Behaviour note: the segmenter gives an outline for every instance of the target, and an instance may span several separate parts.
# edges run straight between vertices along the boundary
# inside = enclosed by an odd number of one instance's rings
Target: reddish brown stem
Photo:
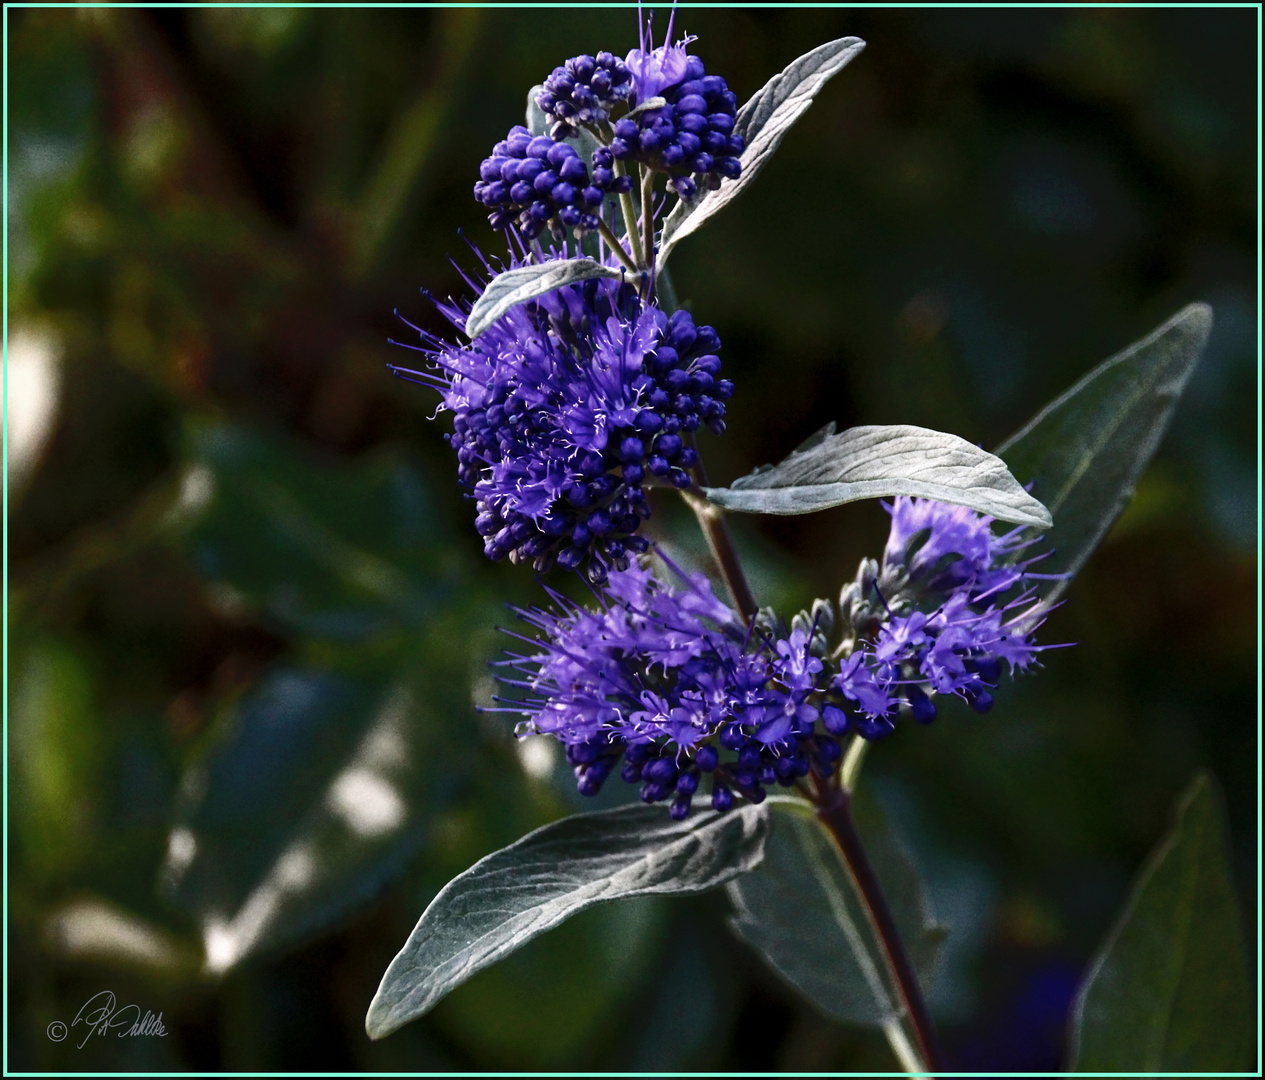
[[[883,891],[852,820],[849,794],[839,787],[818,788],[817,816],[832,834],[853,877],[876,935],[884,951],[887,964],[912,1026],[919,1052],[930,1071],[946,1072],[943,1052],[912,963],[905,949]]]
[[[700,458],[693,470],[694,485],[681,493],[695,514],[722,576],[740,613],[749,622],[757,613],[758,608],[737,554],[730,529],[723,510],[706,499],[699,489],[708,485],[706,472]]]

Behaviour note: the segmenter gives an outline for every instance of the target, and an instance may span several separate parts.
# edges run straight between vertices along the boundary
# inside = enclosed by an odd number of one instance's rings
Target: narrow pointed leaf
[[[496,276],[488,285],[473,306],[466,320],[466,334],[473,341],[494,323],[517,305],[564,286],[595,278],[623,279],[624,273],[620,270],[605,266],[590,257],[566,260],[556,260],[511,269]]]
[[[1201,770],[1178,803],[1175,827],[1151,856],[1133,890],[1119,920],[1093,962],[1072,1009],[1071,1048],[1074,1071],[1177,1074],[1247,1072],[1254,1068],[1256,1026],[1238,903],[1231,880],[1224,814],[1212,775]]]
[[[799,812],[790,802],[771,802],[774,809],[763,863],[755,870],[730,882],[726,889],[736,909],[729,923],[738,935],[760,953],[768,964],[828,1017],[850,1024],[880,1025],[899,1018],[901,1012],[880,947],[832,837],[811,813]],[[875,801],[861,794],[854,804],[856,822],[925,992],[935,974],[947,928],[935,921],[919,873]]]
[[[1206,303],[1191,304],[1150,334],[1104,362],[1041,411],[996,451],[1020,481],[1032,484],[1033,494],[1042,500],[1054,515],[1055,525],[1044,539],[1053,554],[1041,564],[1041,571],[1068,575],[1050,586],[1045,596],[1052,601],[1060,596],[1131,500],[1135,485],[1158,448],[1176,404],[1202,354],[1212,327],[1212,310]]]
[[[709,192],[692,204],[678,203],[664,222],[658,260],[665,263],[676,242],[693,232],[735,198],[752,182],[772,155],[789,129],[808,108],[826,83],[864,49],[865,43],[856,37],[845,37],[822,45],[801,56],[768,82],[740,109],[735,119],[734,132],[744,138],[746,145],[740,157],[742,172],[737,180],[723,182],[717,190]]]
[[[758,865],[763,855],[768,813],[764,807],[749,806],[721,815],[706,810],[679,822],[672,820],[664,808],[637,805],[571,817],[534,831],[512,845],[485,858],[445,886],[424,913],[403,948],[390,965],[369,1008],[365,1027],[371,1038],[381,1038],[430,1010],[451,989],[576,913],[601,902],[652,894],[690,894],[709,890]]]
[[[790,515],[807,513],[862,499],[902,495],[919,496],[968,507],[1007,522],[1047,529],[1051,523],[1050,512],[1021,486],[999,458],[954,435],[908,425],[854,427],[838,434],[821,431],[777,466],[764,466],[726,488],[704,488],[706,496],[718,505],[736,511]]]

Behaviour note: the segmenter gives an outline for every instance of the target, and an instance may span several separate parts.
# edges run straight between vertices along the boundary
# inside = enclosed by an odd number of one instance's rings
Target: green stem
[[[654,261],[654,251],[653,190],[654,174],[652,170],[643,166],[641,170],[641,198],[642,220],[646,265],[648,266]]]
[[[623,266],[634,274],[638,275],[642,273],[640,269],[624,249],[622,244],[603,220],[599,218],[598,231]]]
[[[844,791],[850,794],[855,788],[862,764],[871,742],[855,734],[848,747],[839,772],[841,786]]]
[[[624,193],[619,196],[621,209],[624,219],[625,232],[628,238],[630,250],[637,269],[643,268],[646,264],[637,230],[637,214],[631,193]],[[615,160],[613,171],[618,178],[626,175],[621,161]]]
[[[910,1075],[920,1077],[930,1077],[930,1074],[916,1052],[898,1019],[890,1019],[883,1022],[882,1026],[889,1045],[903,1070]]]

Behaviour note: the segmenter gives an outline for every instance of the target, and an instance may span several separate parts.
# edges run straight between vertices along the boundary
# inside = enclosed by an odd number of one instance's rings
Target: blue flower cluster
[[[827,776],[841,756],[837,740],[814,732],[819,710],[807,700],[820,689],[821,661],[807,652],[808,636],[801,629],[778,641],[750,636],[732,611],[713,596],[703,575],[683,576],[680,590],[663,585],[647,569],[632,566],[611,574],[597,612],[576,606],[553,593],[561,614],[535,609],[519,613],[542,633],[539,652],[506,661],[527,678],[504,680],[537,695],[515,707],[528,718],[519,731],[551,734],[563,742],[582,794],[595,794],[623,758],[622,779],[641,784],[641,798],[649,803],[671,799],[672,817],[684,818],[704,776],[709,778],[711,805],[722,812],[732,805],[735,791],[751,801],[762,802],[767,784],[791,784],[814,768]]]
[[[594,56],[583,54],[568,60],[545,80],[542,91],[536,96],[536,104],[553,122],[550,133],[555,140],[577,136],[577,124],[592,128],[607,121],[612,107],[619,103],[626,103],[633,92],[632,75],[625,63],[611,53],[603,51]]]
[[[673,189],[681,199],[688,201],[695,197],[699,188],[718,188],[722,178],[737,179],[742,172],[739,157],[745,146],[742,136],[733,132],[738,100],[721,76],[707,75],[701,58],[683,55],[678,64],[656,58],[654,53],[684,52],[684,47],[662,47],[649,55],[636,50],[628,57],[638,103],[660,96],[666,103],[662,107],[646,109],[616,121],[610,149],[616,160],[635,161],[670,176]]]
[[[856,708],[855,728],[868,739],[889,734],[902,705],[920,722],[928,723],[937,715],[931,694],[960,695],[981,713],[991,707],[1003,660],[1012,672],[1029,669],[1040,649],[1031,640],[1047,611],[1030,586],[1032,560],[1022,561],[1019,554],[1032,543],[1018,527],[999,537],[991,531],[992,519],[963,507],[900,496],[887,506],[893,520],[881,568],[865,560],[857,580],[844,588],[839,605],[855,636],[833,684]]]
[[[605,195],[620,190],[612,175],[608,180],[605,173],[591,179],[587,165],[571,145],[543,136],[533,137],[525,127],[516,126],[482,163],[474,192],[477,199],[492,210],[489,221],[495,229],[503,229],[515,222],[525,239],[534,239],[554,218],[567,227],[589,230],[598,228],[597,214]]]
[[[557,234],[565,228],[597,230],[605,196],[629,193],[633,182],[615,163],[638,163],[652,172],[664,172],[672,189],[683,201],[695,198],[700,188],[716,189],[724,178],[739,178],[744,139],[734,132],[737,101],[722,77],[707,74],[701,59],[686,52],[690,38],[654,49],[647,24],[642,27],[641,45],[622,60],[608,52],[573,57],[550,73],[534,100],[549,122],[549,134],[533,137],[527,129],[517,125],[482,163],[474,197],[491,211],[489,221],[496,230],[516,225],[524,238],[532,240],[549,224]],[[589,163],[565,140],[575,138],[582,127],[600,143]]]
[[[934,695],[957,694],[983,712],[1005,662],[1012,672],[1030,668],[1041,648],[1031,640],[1046,611],[1029,590],[1018,531],[997,538],[986,515],[926,500],[898,499],[891,507],[892,531],[881,574],[903,582],[891,600],[908,610],[896,615],[881,591],[877,564],[862,565],[866,598],[850,585],[841,599],[842,641],[832,653],[827,640],[834,627],[834,612],[825,601],[795,619],[789,632],[764,618],[748,627],[712,594],[705,578],[676,571],[682,586],[670,587],[636,564],[610,574],[593,611],[553,595],[558,611],[533,609],[519,614],[542,634],[531,642],[537,651],[504,662],[524,677],[503,680],[529,694],[510,708],[526,717],[518,732],[549,734],[563,742],[582,794],[594,794],[621,762],[623,779],[641,784],[641,797],[649,803],[671,798],[674,817],[685,817],[702,780],[707,777],[714,809],[729,809],[736,794],[759,803],[769,785],[791,786],[810,773],[829,777],[842,757],[840,737],[854,731],[868,740],[889,735],[902,712],[925,724],[935,717]]]
[[[542,572],[555,563],[570,570],[585,567],[590,581],[603,582],[610,568],[628,566],[628,554],[644,552],[647,542],[635,533],[650,511],[644,488],[650,481],[685,488],[698,455],[687,440],[701,425],[719,434],[732,383],[720,378],[719,339],[712,327],[696,325],[687,311],[667,315],[619,282],[600,280],[565,287],[518,306],[468,346],[457,346],[423,333],[424,350],[436,361],[432,373],[397,369],[401,375],[436,387],[453,416],[452,446],[457,451],[460,477],[477,499],[476,525],[490,558],[532,563]],[[443,302],[437,307],[456,327],[464,328],[464,310]]]
[[[720,376],[719,337],[682,310],[668,315],[654,304],[653,173],[662,171],[682,201],[740,175],[743,140],[734,130],[737,98],[686,49],[690,39],[653,48],[648,29],[623,62],[608,52],[574,57],[549,75],[535,101],[552,123],[547,137],[516,126],[482,164],[475,193],[517,253],[504,269],[570,255],[563,229],[600,231],[599,255],[633,270],[639,286],[603,277],[568,285],[515,306],[465,345],[419,331],[429,370],[394,370],[441,392],[441,411],[451,411],[459,477],[477,503],[476,525],[489,558],[584,572],[599,603],[592,611],[551,591],[555,607],[518,613],[538,632],[527,655],[511,655],[503,681],[522,695],[506,708],[525,717],[518,734],[540,733],[562,741],[582,794],[595,794],[616,769],[649,802],[670,801],[673,817],[685,818],[702,784],[718,812],[742,798],[759,803],[768,787],[830,777],[840,765],[844,735],[875,739],[891,734],[901,716],[931,722],[937,696],[953,694],[986,712],[1005,665],[1011,674],[1031,668],[1041,650],[1032,640],[1048,609],[1035,594],[1023,530],[994,535],[991,517],[929,500],[900,498],[887,505],[892,527],[881,563],[868,558],[834,605],[822,599],[787,625],[767,610],[746,621],[713,596],[705,579],[670,566],[679,584],[659,581],[637,557],[650,549],[639,527],[651,514],[648,486],[689,487],[698,458],[691,435],[701,427],[720,435],[733,384]],[[627,252],[603,215],[604,199],[632,192],[631,162],[642,167],[643,220],[629,225]],[[440,302],[437,309],[463,333],[469,306]],[[570,142],[582,127],[598,141],[588,162]],[[547,226],[556,240],[552,253],[533,242]]]

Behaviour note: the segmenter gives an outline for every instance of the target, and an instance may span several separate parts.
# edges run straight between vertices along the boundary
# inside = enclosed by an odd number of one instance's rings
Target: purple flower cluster
[[[924,724],[935,718],[934,696],[954,693],[985,712],[1005,663],[1012,673],[1030,668],[1041,648],[1031,640],[1046,611],[1030,590],[1018,531],[995,537],[989,517],[929,500],[900,498],[891,506],[892,528],[881,574],[876,563],[863,564],[860,582],[843,590],[841,641],[832,653],[827,639],[835,627],[834,609],[824,600],[795,618],[789,632],[766,615],[745,628],[738,616],[713,596],[705,579],[675,571],[683,584],[673,589],[636,564],[611,573],[592,611],[552,594],[559,611],[533,609],[519,614],[540,632],[532,652],[503,662],[524,677],[503,679],[528,694],[509,708],[527,717],[518,732],[549,734],[563,742],[582,794],[595,794],[617,766],[626,781],[640,783],[645,802],[671,799],[673,816],[685,817],[703,778],[708,780],[713,808],[728,810],[736,793],[758,803],[769,785],[791,786],[810,773],[831,776],[843,754],[839,739],[852,731],[869,740],[890,734],[902,713]],[[901,582],[888,601],[879,584],[880,577]]]
[[[542,91],[536,96],[536,104],[553,122],[550,132],[552,138],[559,140],[577,135],[577,125],[595,127],[607,121],[612,106],[627,102],[633,91],[632,75],[625,63],[611,53],[602,51],[595,56],[585,54],[569,59],[545,80]]]
[[[479,181],[474,186],[475,197],[492,211],[488,219],[493,228],[503,229],[515,222],[525,239],[533,239],[552,221],[556,220],[565,226],[587,230],[598,228],[597,213],[606,194],[618,192],[620,185],[605,173],[590,179],[588,167],[574,148],[565,142],[557,142],[546,136],[533,137],[526,128],[517,125],[481,164]]]
[[[646,540],[634,534],[650,512],[643,485],[656,481],[684,488],[697,458],[688,436],[702,425],[719,434],[732,383],[720,378],[719,337],[710,326],[697,326],[683,309],[669,316],[617,281],[601,280],[568,286],[516,307],[472,343],[460,347],[423,333],[424,350],[435,360],[434,372],[396,371],[437,388],[453,418],[452,445],[458,454],[459,476],[477,499],[476,525],[490,558],[532,563],[542,572],[555,563],[570,570],[586,566],[591,581],[604,581],[610,567],[627,567],[629,554],[646,550]],[[438,304],[439,310],[458,328],[464,328],[464,312],[452,304]]]
[[[684,46],[664,46],[654,51],[633,50],[627,64],[634,74],[635,98],[640,104],[659,96],[666,102],[662,107],[646,109],[616,121],[610,148],[616,160],[634,161],[669,175],[674,190],[683,201],[694,198],[699,188],[717,189],[722,178],[737,179],[742,172],[739,157],[745,146],[742,136],[733,132],[738,100],[721,76],[707,75],[701,58],[685,54]]]
[[[982,713],[991,707],[1003,660],[1012,672],[1029,669],[1040,649],[1031,638],[1048,611],[1030,586],[1030,560],[1020,561],[1019,553],[1034,541],[1023,539],[1021,528],[997,537],[991,529],[993,519],[962,507],[923,499],[900,497],[885,505],[893,519],[881,569],[863,563],[857,582],[845,587],[840,604],[858,637],[833,684],[857,708],[856,728],[864,737],[881,737],[893,730],[893,719],[904,705],[915,719],[926,724],[937,715],[931,694],[956,694]]]
[[[565,228],[597,230],[604,196],[629,193],[632,179],[617,170],[617,162],[637,162],[650,171],[667,173],[671,187],[682,200],[694,199],[700,188],[716,189],[723,178],[739,178],[744,139],[734,132],[737,101],[722,77],[707,74],[701,59],[687,53],[688,37],[671,46],[671,21],[666,44],[654,49],[647,22],[642,28],[640,46],[622,60],[608,52],[575,56],[553,70],[534,99],[549,123],[549,134],[535,137],[524,127],[514,127],[482,165],[474,196],[491,211],[489,221],[496,230],[516,225],[525,239],[532,240],[549,224],[557,234]],[[589,163],[564,140],[576,137],[582,127],[599,143]]]
[[[661,584],[647,569],[634,566],[611,574],[594,612],[552,595],[562,613],[533,609],[519,614],[544,635],[532,643],[539,651],[505,661],[527,678],[503,680],[534,695],[512,707],[527,717],[519,732],[551,734],[563,742],[582,794],[595,794],[623,758],[622,779],[641,784],[641,798],[648,803],[672,799],[672,817],[684,818],[704,776],[709,779],[711,806],[722,811],[732,806],[735,791],[753,802],[763,801],[766,784],[790,784],[814,769],[827,776],[841,757],[837,740],[814,731],[820,714],[809,698],[823,689],[821,660],[808,653],[808,636],[801,629],[776,641],[747,634],[735,614],[713,596],[703,575],[683,576],[679,590]]]

